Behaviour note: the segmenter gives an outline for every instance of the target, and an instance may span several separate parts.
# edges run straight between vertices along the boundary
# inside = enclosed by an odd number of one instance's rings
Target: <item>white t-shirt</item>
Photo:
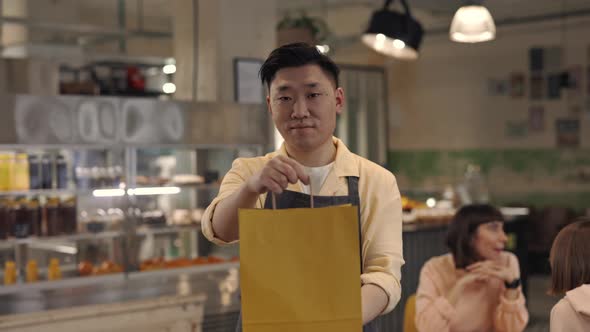
[[[304,167],[307,173],[310,177],[310,179],[313,189],[313,195],[318,195],[331,169],[333,168],[334,162],[327,165],[318,167]],[[301,184],[302,190],[305,194],[310,194],[310,186],[308,185]]]

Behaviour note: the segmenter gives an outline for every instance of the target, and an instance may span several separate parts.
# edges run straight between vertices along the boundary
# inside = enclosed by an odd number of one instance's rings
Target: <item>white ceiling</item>
[[[590,10],[590,0],[490,0],[482,2],[490,11],[496,21],[540,15],[553,15],[565,11],[574,11],[582,9]],[[367,10],[374,10],[383,6],[384,0],[276,0],[279,15],[289,12],[303,9],[310,13],[317,12],[330,15],[337,11],[362,7]],[[420,19],[427,28],[450,22],[453,14],[464,2],[463,0],[407,0],[414,15]],[[134,16],[140,11],[148,18],[156,19],[161,18],[170,19],[171,11],[170,0],[124,0],[127,15]],[[111,11],[117,7],[118,0],[82,0],[78,2],[82,7],[98,12]],[[401,8],[399,0],[394,0],[392,7]]]
[[[511,20],[525,17],[551,15],[556,15],[563,12],[569,12],[581,10],[590,10],[590,0],[489,0],[482,2],[490,11],[496,21]],[[281,15],[285,13],[303,9],[311,13],[318,12],[330,15],[335,11],[345,10],[351,7],[377,9],[383,6],[384,0],[292,0],[288,1],[278,0],[277,5]],[[465,1],[459,0],[407,0],[412,12],[423,24],[428,29],[438,28],[448,25],[454,13]],[[400,0],[394,0],[392,8],[401,8]]]
[[[372,11],[382,7],[385,0],[276,0],[279,19],[286,13],[304,9],[312,16],[321,16],[328,22],[330,30],[340,37],[353,36],[361,33],[366,26]],[[590,13],[590,0],[490,0],[482,2],[489,9],[497,23],[508,20],[537,16],[556,15],[560,13],[583,10]],[[127,29],[138,29],[141,21],[147,30],[170,31],[172,26],[171,1],[167,0],[124,0],[127,20]],[[464,1],[460,0],[407,0],[413,14],[423,25],[427,31],[447,29],[454,13]],[[78,6],[83,17],[96,18],[87,22],[82,21],[81,24],[96,24],[99,20],[106,25],[115,28],[117,24],[117,11],[119,0],[38,0],[49,3],[60,3]],[[394,0],[392,7],[401,9],[400,0]],[[215,0],[199,0],[203,1],[217,1]]]

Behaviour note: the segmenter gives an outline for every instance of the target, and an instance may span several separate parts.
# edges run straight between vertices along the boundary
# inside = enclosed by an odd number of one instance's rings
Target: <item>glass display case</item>
[[[142,273],[154,273],[176,268],[198,268],[206,264],[236,261],[238,248],[230,248],[220,253],[212,252],[200,232],[200,220],[205,208],[217,194],[221,180],[235,158],[261,155],[268,145],[268,120],[264,111],[252,106],[228,105],[224,106],[188,104],[138,99],[53,97],[45,102],[34,96],[12,96],[3,98],[15,108],[7,122],[13,121],[12,137],[0,137],[0,273],[4,275],[2,293],[35,284],[90,278],[111,277]],[[259,130],[249,135],[242,131],[239,124],[224,126],[231,132],[215,133],[208,126],[229,117]],[[68,119],[59,115],[64,113],[73,119],[73,131],[65,134],[59,121]],[[34,115],[47,119],[46,123],[30,124],[32,120],[39,122]],[[42,114],[33,105],[51,114]]]

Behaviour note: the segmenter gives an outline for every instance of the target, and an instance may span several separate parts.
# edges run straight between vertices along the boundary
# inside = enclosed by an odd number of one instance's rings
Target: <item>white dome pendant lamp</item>
[[[479,3],[473,1],[469,1],[465,5],[458,9],[453,18],[450,29],[449,34],[451,40],[456,42],[469,43],[475,43],[489,41],[495,39],[496,33],[496,27],[493,18],[488,9]]]

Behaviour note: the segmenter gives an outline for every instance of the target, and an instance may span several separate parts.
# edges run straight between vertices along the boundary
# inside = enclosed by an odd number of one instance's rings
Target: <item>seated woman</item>
[[[550,255],[550,261],[552,270],[551,293],[556,294],[565,294],[565,297],[556,304],[551,311],[550,322],[550,332],[575,332],[590,331],[590,218],[579,218],[573,223],[561,230],[554,240]]]
[[[468,205],[458,211],[449,227],[447,245],[451,252],[445,255],[432,258],[424,265],[421,271],[416,297],[416,326],[420,332],[469,331],[503,331],[516,332],[523,331],[528,321],[528,313],[520,285],[519,263],[516,256],[504,250],[508,238],[503,230],[503,215],[495,208],[489,205]]]

